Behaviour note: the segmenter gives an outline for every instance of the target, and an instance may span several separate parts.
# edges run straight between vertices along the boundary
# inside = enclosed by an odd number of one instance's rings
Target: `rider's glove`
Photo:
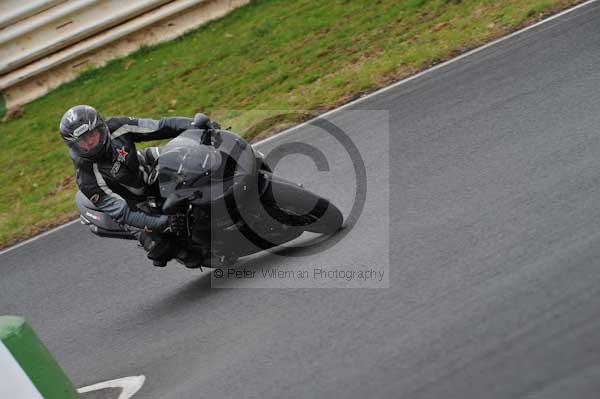
[[[197,129],[207,130],[210,129],[217,130],[221,128],[220,124],[216,122],[209,119],[206,115],[201,113],[197,113],[194,118],[192,124],[193,127]]]
[[[165,233],[170,233],[176,235],[183,235],[187,233],[187,219],[186,215],[180,214],[168,215],[168,222],[166,228],[162,231]]]

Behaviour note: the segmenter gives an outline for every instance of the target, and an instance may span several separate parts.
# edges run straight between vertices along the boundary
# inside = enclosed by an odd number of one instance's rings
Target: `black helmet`
[[[100,157],[110,149],[110,133],[107,124],[97,110],[90,106],[86,105],[78,105],[68,110],[63,116],[60,123],[60,132],[64,141],[75,154],[86,159],[95,159]]]

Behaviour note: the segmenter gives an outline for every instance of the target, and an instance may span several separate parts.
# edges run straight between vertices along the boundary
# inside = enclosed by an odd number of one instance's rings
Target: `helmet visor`
[[[72,144],[80,155],[84,156],[89,155],[87,156],[93,155],[99,152],[104,146],[107,134],[107,130],[105,125],[100,125],[91,130],[80,135]]]

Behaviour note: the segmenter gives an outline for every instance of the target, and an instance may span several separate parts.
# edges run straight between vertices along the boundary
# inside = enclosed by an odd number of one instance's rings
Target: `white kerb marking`
[[[0,398],[21,399],[43,399],[43,398],[28,376],[14,358],[11,353],[6,347],[2,341],[0,341]]]
[[[122,391],[118,399],[130,399],[141,389],[145,382],[146,378],[142,375],[113,380],[96,384],[86,387],[78,389],[78,393],[85,393],[108,389],[120,388]]]

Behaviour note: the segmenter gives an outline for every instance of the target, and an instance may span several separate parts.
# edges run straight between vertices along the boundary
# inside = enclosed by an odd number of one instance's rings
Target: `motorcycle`
[[[185,257],[174,256],[176,260],[191,268],[206,266],[217,267],[233,263],[239,258],[282,245],[298,238],[305,232],[331,235],[342,227],[343,217],[339,209],[329,201],[295,183],[275,175],[265,160],[264,156],[245,140],[231,131],[219,128],[189,129],[159,148],[159,157],[150,168],[149,184],[154,179],[158,184],[160,196],[150,197],[135,206],[153,214],[185,214],[185,232],[175,237],[178,248],[184,249]],[[79,191],[76,197],[81,223],[88,226],[93,233],[99,236],[123,239],[138,239],[140,231],[118,223],[100,210]]]

